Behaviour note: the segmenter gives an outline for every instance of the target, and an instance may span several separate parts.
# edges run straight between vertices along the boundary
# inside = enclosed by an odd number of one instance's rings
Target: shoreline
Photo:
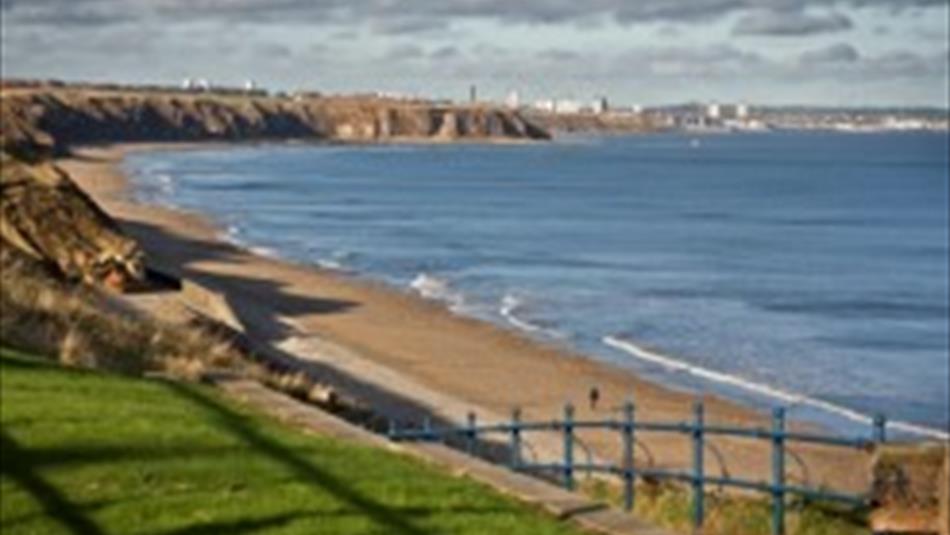
[[[346,365],[386,378],[386,370],[394,371],[388,386],[415,399],[452,420],[462,420],[462,407],[503,418],[513,406],[522,406],[525,418],[546,419],[558,415],[567,400],[576,404],[579,418],[615,416],[604,409],[592,412],[586,405],[587,389],[596,384],[604,407],[615,407],[631,396],[637,404],[638,412],[656,420],[688,420],[696,395],[641,378],[628,369],[594,360],[568,348],[542,342],[521,333],[484,321],[455,314],[445,305],[367,278],[260,255],[223,239],[224,229],[202,214],[140,203],[130,198],[131,184],[124,172],[124,156],[132,151],[235,147],[232,143],[148,143],[77,148],[74,157],[57,161],[73,176],[74,180],[142,244],[153,263],[166,270],[208,282],[233,300],[252,336],[279,347],[298,351],[324,343],[348,353]],[[867,463],[863,453],[802,445],[799,449],[813,476],[846,489],[864,488],[867,476],[855,463]],[[751,444],[735,440],[716,441],[732,473],[762,477],[767,473],[767,444]],[[765,427],[769,423],[766,414],[712,394],[704,398],[708,421]],[[688,440],[661,436],[647,442],[659,466],[686,464],[689,459]],[[616,438],[591,436],[588,441],[598,455],[613,455]]]
[[[270,248],[247,242],[230,227],[216,221],[213,216],[191,212],[218,228],[218,239],[256,255],[284,262],[307,266],[384,290],[420,298],[445,308],[447,312],[464,318],[484,322],[546,346],[620,370],[663,388],[689,395],[702,391],[758,414],[766,412],[771,405],[788,405],[788,418],[811,427],[845,435],[861,434],[872,427],[875,418],[873,414],[794,390],[779,387],[697,365],[624,336],[606,335],[600,339],[601,349],[569,343],[570,335],[542,325],[536,325],[519,317],[517,300],[510,302],[506,294],[496,309],[497,316],[468,313],[456,300],[462,298],[450,289],[440,287],[444,282],[422,271],[405,284],[380,279],[371,274],[352,269],[332,256],[307,260],[301,260]],[[121,146],[124,152],[150,151],[227,150],[231,148],[258,147],[288,148],[349,146],[354,147],[372,147],[373,143],[313,142],[296,142],[284,143],[264,141],[243,143],[193,143],[151,146]],[[949,440],[950,436],[939,427],[902,420],[889,420],[889,431],[900,434],[902,439]],[[163,202],[164,207],[180,212],[187,209]],[[381,145],[415,143],[411,138]],[[684,386],[678,376],[689,376],[687,383],[700,382]],[[154,198],[136,201],[154,205]],[[479,144],[478,140],[468,140],[465,144]],[[444,142],[426,143],[422,145],[442,145]],[[641,369],[645,362],[648,370]]]

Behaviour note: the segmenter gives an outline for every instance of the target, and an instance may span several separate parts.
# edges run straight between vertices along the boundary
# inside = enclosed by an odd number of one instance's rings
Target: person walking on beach
[[[589,393],[589,403],[591,411],[595,411],[598,402],[600,397],[600,392],[597,386],[591,386]]]

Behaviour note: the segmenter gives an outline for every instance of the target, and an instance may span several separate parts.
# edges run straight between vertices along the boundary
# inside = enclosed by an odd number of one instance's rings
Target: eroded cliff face
[[[549,131],[562,132],[575,132],[609,134],[647,133],[663,130],[664,126],[657,123],[655,119],[649,116],[634,114],[621,114],[605,113],[601,114],[589,113],[558,113],[531,111],[527,115],[530,121]]]
[[[138,245],[122,233],[110,217],[106,214],[59,168],[49,163],[30,164],[4,153],[0,157],[0,247],[29,257],[68,279],[79,280],[89,283],[102,283],[117,289],[125,289],[144,278],[143,254]]]
[[[298,99],[130,90],[109,91],[66,86],[60,87],[5,88],[0,96],[0,246],[42,262],[65,277],[125,288],[144,276],[143,256],[138,244],[122,234],[118,226],[51,161],[54,156],[66,154],[72,145],[118,142],[271,140],[298,139],[374,142],[405,139],[438,141],[548,139],[547,132],[514,112],[484,107],[457,107],[367,98],[318,98]]]
[[[207,140],[316,139],[356,141],[381,141],[404,138],[425,140],[490,139],[548,139],[547,132],[514,112],[488,107],[456,107],[365,98],[318,98],[295,100],[287,98],[224,96],[172,93],[103,92],[64,89],[60,90],[9,91],[4,96],[4,131],[23,140],[32,135],[50,136],[58,152],[73,144],[130,141],[196,141]]]

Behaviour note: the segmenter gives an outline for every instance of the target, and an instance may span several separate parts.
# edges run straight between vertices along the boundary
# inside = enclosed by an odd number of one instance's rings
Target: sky
[[[308,89],[329,93],[380,91],[464,100],[472,83],[483,98],[501,99],[515,89],[524,101],[545,98],[591,99],[605,95],[612,103],[649,105],[707,101],[842,106],[948,106],[950,0],[253,0],[0,0],[2,23],[2,72],[5,77],[55,78],[73,80],[176,84],[187,78],[205,78],[223,85],[239,85],[250,78],[266,88],[284,90]]]

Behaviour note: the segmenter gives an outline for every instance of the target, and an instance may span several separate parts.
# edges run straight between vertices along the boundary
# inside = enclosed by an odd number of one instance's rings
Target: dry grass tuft
[[[220,326],[198,323],[171,325],[138,315],[120,306],[104,292],[82,284],[68,283],[43,270],[43,266],[0,243],[0,345],[58,358],[63,365],[105,370],[130,375],[141,375],[153,372],[195,382],[207,376],[207,372],[226,368],[257,380],[269,387],[367,426],[382,429],[386,423],[368,407],[351,397],[342,395],[331,385],[304,371],[262,359],[241,349]]]
[[[0,247],[0,343],[56,357],[65,365],[103,369],[137,376],[147,371],[161,371],[186,379],[197,380],[207,368],[230,367],[238,362],[241,354],[230,343],[202,328],[165,325],[120,308],[99,290],[85,286],[63,282],[44,270],[43,266],[7,247]]]

